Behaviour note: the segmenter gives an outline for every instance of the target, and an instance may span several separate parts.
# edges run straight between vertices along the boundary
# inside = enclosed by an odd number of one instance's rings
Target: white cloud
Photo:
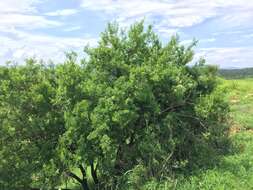
[[[40,15],[37,10],[36,6],[42,2],[39,0],[2,0],[0,3],[0,30],[3,31],[7,31],[13,28],[33,29],[37,28],[54,27],[62,25],[62,23],[58,21],[56,21],[50,20],[45,17]]]
[[[10,28],[14,28],[21,27],[25,29],[29,29],[40,28],[50,27],[61,26],[62,24],[61,22],[49,20],[41,16],[24,14],[17,13],[5,14],[1,14],[0,12],[0,28],[2,31],[4,30],[8,31]]]
[[[156,28],[158,32],[162,35],[166,37],[167,36],[174,36],[172,35],[176,36],[175,35],[180,33],[178,29],[166,28],[168,29],[164,28],[155,26],[155,30]]]
[[[117,20],[123,26],[128,26],[133,22],[140,19],[145,18],[148,23],[154,24],[154,28],[164,37],[169,37],[177,33],[182,37],[185,28],[194,26],[203,23],[209,19],[216,31],[210,35],[216,38],[208,38],[202,35],[203,39],[198,40],[205,45],[210,44],[217,39],[217,45],[220,34],[232,34],[237,35],[242,34],[242,40],[251,39],[253,31],[245,33],[245,28],[253,28],[253,1],[245,0],[213,0],[209,1],[203,0],[109,0],[80,0],[83,9],[95,11],[102,14],[104,20]],[[40,58],[47,59],[62,60],[64,57],[64,51],[72,49],[80,52],[82,48],[88,41],[92,45],[96,44],[96,39],[88,37],[57,37],[44,34],[41,29],[63,26],[61,30],[67,32],[75,31],[82,28],[79,26],[67,25],[63,22],[63,18],[58,18],[58,16],[67,16],[77,14],[81,8],[73,9],[61,9],[50,12],[40,13],[38,7],[44,0],[0,0],[0,31],[3,35],[0,36],[0,44],[2,48],[0,50],[1,62],[11,58],[20,61],[27,57],[36,55]],[[237,47],[219,48],[216,47],[197,50],[197,57],[204,55],[209,63],[219,64],[225,66],[234,66],[237,64],[240,66],[249,65],[253,66],[250,62],[253,58],[253,47]],[[34,29],[40,32],[40,35],[34,33]],[[184,39],[191,39],[191,36],[184,36]],[[187,40],[182,42],[182,44],[192,42]]]
[[[63,10],[58,10],[51,12],[45,13],[45,15],[50,16],[68,16],[73,15],[78,13],[79,11],[75,9],[61,9]]]
[[[232,30],[234,31],[229,30],[231,31],[226,31],[216,32],[212,33],[213,36],[226,35],[232,35],[237,34],[235,35],[239,34],[243,34],[245,32],[242,30]]]
[[[101,0],[97,1],[91,0],[82,0],[82,8],[103,13],[104,17],[111,18],[117,18],[118,23],[125,25],[140,19],[145,18],[146,22],[154,24],[155,29],[162,35],[170,37],[172,35],[178,33],[185,38],[189,39],[194,37],[181,32],[187,32],[186,28],[199,25],[207,21],[212,24],[205,27],[203,33],[200,30],[197,34],[205,34],[210,29],[207,27],[212,27],[213,32],[215,26],[216,33],[211,34],[216,38],[204,38],[199,40],[199,43],[210,46],[210,44],[218,39],[221,34],[235,34],[235,35],[243,33],[245,28],[253,28],[253,1],[245,0],[212,0],[208,1],[204,0],[128,0]],[[220,48],[216,47],[203,49],[198,49],[196,57],[205,56],[210,64],[217,64],[223,67],[239,66],[238,67],[253,66],[252,59],[253,61],[253,47],[244,47],[245,43],[242,47],[232,47]],[[188,44],[192,42],[192,40],[185,40],[180,43],[183,44]],[[246,37],[250,38],[251,34]],[[217,42],[216,45],[220,42]]]
[[[155,17],[159,17],[161,20],[161,25],[165,25],[171,27],[180,27],[191,26],[197,24],[201,22],[206,18],[213,16],[215,12],[214,12],[212,7],[206,6],[206,1],[198,4],[198,6],[194,6],[191,2],[182,1],[175,3],[166,1],[156,0],[158,1],[150,0],[121,0],[117,1],[109,0],[94,1],[90,0],[83,0],[82,6],[87,9],[102,11],[109,15],[117,15],[120,21],[124,22],[130,19],[136,18],[140,18],[147,17],[145,18]],[[186,6],[190,4],[192,6]],[[203,10],[205,7],[205,11]]]
[[[232,0],[228,1],[224,0],[214,0],[210,1],[202,0],[179,0],[181,1],[173,0],[115,0],[101,0],[97,1],[89,0],[82,0],[82,7],[86,9],[97,11],[102,11],[107,15],[116,17],[122,23],[133,21],[144,17],[148,20],[158,20],[157,27],[162,31],[170,29],[180,28],[184,27],[188,27],[199,24],[210,18],[221,17],[224,21],[222,24],[226,25],[226,23],[239,25],[243,19],[246,23],[253,19],[253,1],[243,0]]]
[[[204,57],[207,61],[208,64],[220,65],[220,66],[225,68],[238,67],[238,68],[243,67],[253,67],[253,61],[252,63],[253,57],[253,53],[252,55],[253,50],[253,46],[249,46],[251,47],[234,47],[214,48],[204,48],[197,50],[196,57],[195,55],[195,60],[199,58],[200,57]]]
[[[22,63],[24,59],[35,56],[40,59],[46,60],[63,61],[65,57],[64,52],[71,50],[77,51],[77,52],[81,53],[84,46],[88,44],[93,46],[97,43],[97,39],[88,37],[79,38],[67,37],[58,37],[46,35],[39,35],[28,33],[17,31],[12,31],[16,34],[14,39],[10,37],[0,37],[0,43],[4,48],[0,49],[0,54],[2,58],[0,64],[2,64],[11,58],[13,60]]]
[[[74,27],[65,28],[64,30],[65,32],[69,32],[79,30],[81,29],[81,26],[72,26]]]
[[[216,41],[216,38],[205,38],[197,40],[197,45],[198,44],[205,43],[211,43]],[[194,42],[194,40],[195,40],[197,39],[187,39],[182,41],[181,40],[180,44],[186,46],[188,46]]]
[[[245,38],[253,38],[253,33],[249,33],[251,34],[246,34],[242,36]]]
[[[202,43],[206,43],[215,42],[216,40],[216,38],[208,38],[204,39],[200,39],[199,42]]]
[[[2,0],[1,2],[0,0],[0,4],[1,10],[0,8],[0,13],[7,13],[14,12],[19,13],[36,12],[36,10],[35,5],[39,3],[39,0]]]
[[[25,58],[32,57],[34,56],[40,59],[47,60],[62,61],[64,58],[64,52],[71,50],[81,52],[84,46],[88,43],[93,46],[97,40],[89,37],[58,37],[43,33],[37,34],[34,32],[34,28],[39,31],[43,28],[49,28],[54,27],[54,28],[65,25],[64,23],[47,17],[48,16],[66,16],[76,14],[79,10],[70,9],[57,10],[54,12],[43,14],[38,11],[38,6],[43,0],[0,0],[0,33],[1,31],[0,40],[1,47],[0,52],[1,59],[0,64],[2,64],[10,59],[17,62],[22,63]],[[78,26],[65,28],[66,31],[70,31],[79,30]]]

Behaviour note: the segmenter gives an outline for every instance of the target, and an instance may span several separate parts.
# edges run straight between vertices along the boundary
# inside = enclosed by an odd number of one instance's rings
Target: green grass
[[[232,137],[233,141],[237,144],[239,149],[237,153],[230,155],[224,156],[216,167],[212,169],[201,171],[197,174],[182,180],[181,181],[176,189],[183,190],[244,190],[252,190],[253,188],[253,134],[246,131],[242,132],[239,132]]]
[[[253,79],[241,79],[237,80],[228,80],[224,81],[224,85],[227,87],[228,91],[228,96],[231,106],[231,116],[233,120],[233,126],[245,129],[253,129]]]
[[[238,80],[224,80],[222,85],[225,87],[228,92],[228,96],[227,97],[230,103],[231,107],[231,138],[232,142],[237,146],[236,150],[232,153],[228,155],[222,157],[221,160],[214,168],[206,170],[200,171],[198,173],[183,179],[179,181],[177,187],[173,189],[186,190],[252,190],[253,188],[253,79],[240,79]]]

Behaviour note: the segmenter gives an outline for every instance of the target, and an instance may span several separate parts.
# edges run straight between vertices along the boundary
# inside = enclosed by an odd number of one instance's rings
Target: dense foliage
[[[218,72],[220,76],[225,78],[228,79],[239,79],[253,77],[253,68],[243,68],[241,69],[220,69]]]
[[[216,68],[208,66],[201,60],[193,66],[187,66],[193,59],[192,48],[195,43],[188,47],[180,46],[178,38],[174,37],[164,46],[150,26],[145,29],[142,21],[131,26],[128,32],[120,30],[116,24],[109,24],[107,29],[102,33],[98,46],[94,48],[85,47],[86,57],[79,64],[75,53],[68,54],[65,63],[57,65],[42,65],[33,60],[28,60],[25,65],[8,65],[0,68],[0,136],[1,140],[0,153],[0,185],[1,189],[38,187],[48,189],[57,187],[71,179],[79,183],[83,190],[94,189],[132,189],[145,188],[147,181],[165,179],[175,171],[197,167],[206,164],[201,161],[201,157],[209,157],[205,160],[210,161],[210,155],[218,153],[224,145],[227,133],[226,121],[228,108],[221,91],[217,90]]]

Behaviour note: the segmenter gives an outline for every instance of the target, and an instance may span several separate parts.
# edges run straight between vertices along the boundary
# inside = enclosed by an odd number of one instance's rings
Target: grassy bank
[[[233,128],[238,127],[238,129],[253,129],[253,78],[249,79],[228,80],[223,83],[227,86],[229,98],[231,105],[231,116],[233,119]]]
[[[235,147],[229,155],[223,156],[220,162],[214,167],[210,169],[201,171],[182,180],[175,189],[186,190],[192,189],[193,190],[224,190],[228,189],[232,190],[249,190],[253,189],[253,119],[253,78],[249,79],[225,80],[222,82],[225,88],[228,92],[228,99],[231,105],[231,139]]]

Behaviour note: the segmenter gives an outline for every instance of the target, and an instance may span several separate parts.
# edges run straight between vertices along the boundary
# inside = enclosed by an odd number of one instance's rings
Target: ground
[[[185,190],[232,190],[253,190],[253,78],[251,79],[222,80],[222,84],[228,92],[228,96],[227,97],[231,105],[231,126],[230,137],[233,143],[237,148],[230,154],[223,156],[219,164],[212,168],[201,172],[186,179],[182,180],[176,189]]]
[[[225,85],[231,90],[228,94],[230,99],[231,107],[231,117],[233,118],[234,124],[233,122],[233,127],[239,127],[240,129],[253,130],[253,78],[251,79],[231,80],[229,80],[225,81]]]

